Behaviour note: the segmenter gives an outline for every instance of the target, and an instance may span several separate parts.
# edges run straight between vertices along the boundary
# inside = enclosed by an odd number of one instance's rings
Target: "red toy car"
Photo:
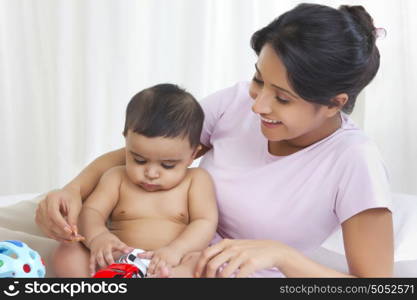
[[[94,278],[143,278],[145,277],[141,270],[134,265],[130,264],[122,263],[116,263],[108,266],[107,268],[97,271],[93,277]]]

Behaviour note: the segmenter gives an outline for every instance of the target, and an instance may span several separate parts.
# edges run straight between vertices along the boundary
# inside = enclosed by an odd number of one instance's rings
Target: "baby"
[[[172,84],[160,84],[142,91],[135,95],[127,106],[124,133],[125,138],[126,164],[109,169],[102,177],[98,185],[84,203],[79,219],[79,225],[82,243],[62,243],[55,252],[54,263],[56,274],[62,277],[87,277],[93,275],[98,268],[103,268],[113,263],[123,255],[137,248],[152,254],[148,269],[148,276],[164,268],[172,268],[179,264],[185,254],[205,249],[213,237],[216,229],[218,216],[213,184],[209,175],[204,169],[189,167],[200,148],[199,144],[204,114],[198,102],[187,92]]]

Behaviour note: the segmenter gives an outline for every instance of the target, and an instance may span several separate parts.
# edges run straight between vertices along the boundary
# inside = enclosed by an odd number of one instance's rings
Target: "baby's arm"
[[[150,274],[154,273],[160,268],[165,266],[172,267],[179,263],[184,255],[190,252],[203,250],[208,246],[214,235],[217,227],[218,214],[214,188],[212,180],[210,176],[204,169],[197,168],[189,170],[192,172],[191,185],[188,194],[188,207],[190,222],[181,234],[177,238],[164,248],[158,249],[154,254],[159,257],[153,257],[148,270]]]
[[[112,254],[113,250],[118,250],[123,252],[127,252],[131,250],[128,246],[121,242],[115,235],[111,233],[106,226],[106,222],[110,214],[117,203],[119,196],[119,188],[122,180],[124,167],[114,167],[103,174],[97,186],[91,195],[87,198],[80,214],[79,223],[81,234],[86,238],[83,242],[90,251],[90,269],[93,274],[97,262],[100,267],[104,267],[114,262]]]
[[[192,173],[193,171],[191,184],[188,195],[188,207],[190,222],[186,228],[179,237],[169,244],[169,245],[182,250],[184,254],[189,252],[202,250],[206,248],[213,237],[217,228],[218,216],[217,204],[213,182],[208,172],[201,168],[192,169]]]

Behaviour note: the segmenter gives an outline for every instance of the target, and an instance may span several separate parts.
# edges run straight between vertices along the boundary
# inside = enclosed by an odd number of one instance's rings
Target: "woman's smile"
[[[262,125],[268,128],[275,128],[280,126],[284,124],[281,121],[268,119],[264,117],[260,116]]]

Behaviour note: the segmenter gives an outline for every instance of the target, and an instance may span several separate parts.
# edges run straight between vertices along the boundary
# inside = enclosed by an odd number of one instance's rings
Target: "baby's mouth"
[[[149,191],[153,191],[159,189],[160,186],[156,184],[141,183],[140,185],[146,190]]]

